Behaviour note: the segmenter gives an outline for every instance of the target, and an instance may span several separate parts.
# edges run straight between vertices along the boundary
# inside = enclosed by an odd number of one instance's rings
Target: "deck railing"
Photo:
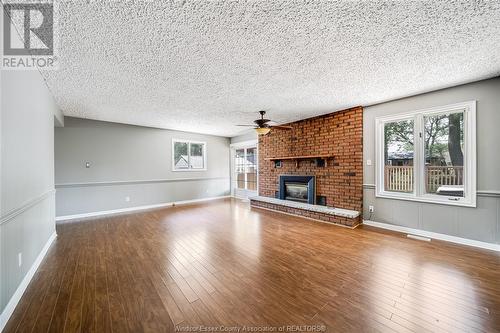
[[[440,186],[447,185],[463,185],[463,166],[426,166],[426,189],[427,193],[435,193]]]
[[[413,192],[414,181],[413,166],[393,166],[385,165],[385,178],[384,176],[385,183],[385,191],[409,192]]]
[[[435,193],[440,186],[447,185],[463,185],[463,166],[425,166],[425,175],[426,193]],[[414,188],[414,173],[413,166],[394,166],[386,165],[384,178],[386,191],[407,192],[413,192]]]

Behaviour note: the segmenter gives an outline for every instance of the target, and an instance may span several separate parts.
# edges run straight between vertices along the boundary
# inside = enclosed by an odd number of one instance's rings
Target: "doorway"
[[[231,162],[232,166],[231,189],[232,195],[238,198],[246,199],[250,197],[258,194],[258,152],[256,139],[251,141],[239,143],[231,145]]]

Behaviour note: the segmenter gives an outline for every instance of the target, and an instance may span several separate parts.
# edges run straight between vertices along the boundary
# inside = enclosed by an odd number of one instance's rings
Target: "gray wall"
[[[1,153],[0,190],[1,194],[0,205],[1,218],[0,229],[0,309],[4,310],[6,305],[31,267],[44,246],[55,231],[54,213],[54,114],[57,108],[40,74],[36,71],[1,71]],[[23,262],[21,267],[18,266],[18,253],[22,253]]]
[[[369,219],[368,205],[375,205],[375,211],[370,220],[476,240],[492,243],[500,243],[500,156],[498,147],[500,143],[500,78],[496,78],[393,101],[368,107],[364,111],[364,218]],[[375,162],[375,117],[461,102],[475,99],[477,103],[477,208],[467,208],[380,198],[375,198],[375,163],[371,166],[366,166],[366,160],[370,159]]]
[[[229,195],[229,138],[104,122],[66,117],[64,127],[56,128],[55,135],[56,215],[63,216],[166,203],[170,202],[205,198],[225,195]],[[172,138],[203,141],[207,143],[207,171],[172,172]],[[85,161],[91,162],[91,168],[85,168]],[[126,197],[131,198],[127,203]]]
[[[254,129],[247,131],[237,136],[231,138],[231,144],[236,143],[253,140],[257,140],[258,138],[258,136]]]

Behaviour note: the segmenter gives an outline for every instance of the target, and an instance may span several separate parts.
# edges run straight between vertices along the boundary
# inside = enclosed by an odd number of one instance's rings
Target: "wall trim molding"
[[[500,197],[500,191],[496,190],[477,190],[476,193],[477,196],[486,197]],[[375,184],[363,184],[363,189],[375,189]]]
[[[176,182],[197,181],[220,180],[228,179],[231,177],[204,177],[202,178],[179,178],[157,179],[134,180],[120,181],[109,181],[95,182],[65,183],[55,184],[55,188],[61,188],[82,187],[103,186],[126,185],[137,184],[160,183]]]
[[[488,197],[499,197],[500,199],[500,191],[490,190],[486,190],[480,191],[480,190],[476,192],[477,196]]]
[[[1,216],[0,221],[0,225],[6,224],[7,223],[15,217],[21,214],[50,196],[55,194],[55,189],[52,189],[47,191],[36,197],[30,199],[25,202],[20,206],[9,211]]]
[[[57,222],[74,220],[113,215],[142,211],[150,210],[159,208],[163,208],[178,205],[182,205],[202,202],[227,198],[231,198],[230,194],[225,196],[221,196],[179,201],[148,205],[130,207],[111,210],[93,212],[70,215],[59,216],[55,217]]]
[[[470,246],[494,251],[500,252],[500,244],[489,243],[480,241],[453,236],[417,229],[377,222],[369,220],[363,220],[363,224],[374,227],[409,234],[445,241],[462,245]]]
[[[57,237],[57,233],[54,231],[52,235],[49,238],[37,257],[29,270],[26,274],[16,290],[10,299],[3,311],[0,315],[0,332],[4,329],[9,319],[13,313],[19,301],[23,295],[29,284],[43,260],[52,244]]]

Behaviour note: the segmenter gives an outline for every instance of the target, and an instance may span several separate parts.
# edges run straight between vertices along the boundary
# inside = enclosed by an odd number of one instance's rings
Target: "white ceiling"
[[[259,109],[268,110],[271,119],[284,123],[354,106],[370,104],[500,75],[500,1],[176,1],[59,1],[60,70],[43,73],[64,115],[227,136],[232,136],[244,130],[234,124],[248,123],[257,118]]]

